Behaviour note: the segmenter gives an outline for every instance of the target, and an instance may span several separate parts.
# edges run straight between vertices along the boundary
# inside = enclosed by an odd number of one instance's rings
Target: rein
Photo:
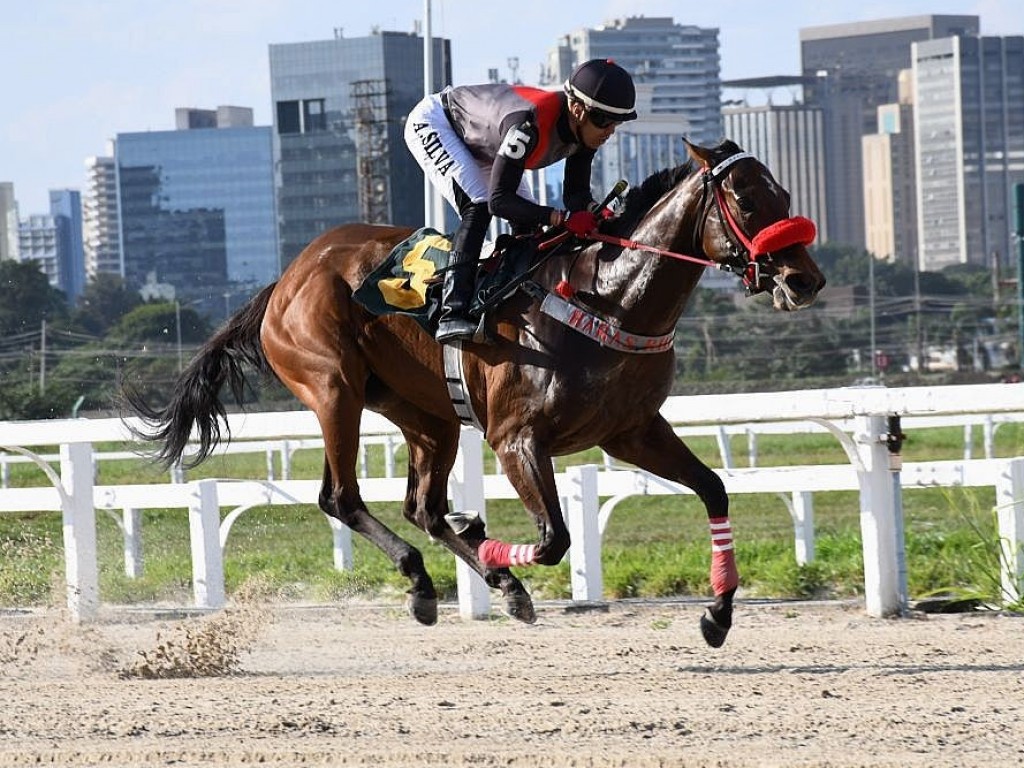
[[[720,212],[727,231],[740,245],[733,248],[736,262],[724,263],[660,248],[629,239],[605,234],[595,231],[583,236],[587,239],[602,242],[628,249],[644,251],[671,258],[730,272],[740,277],[750,295],[765,290],[760,284],[766,275],[759,257],[763,257],[771,265],[771,253],[793,245],[807,245],[816,238],[816,228],[811,220],[798,216],[778,221],[760,231],[752,238],[748,237],[735,219],[724,199],[720,183],[726,172],[737,161],[756,158],[748,152],[740,152],[725,159],[712,168],[705,166],[703,172],[705,185],[713,185],[714,201]],[[546,250],[562,242],[571,235],[567,232],[562,232],[541,244],[539,250]]]

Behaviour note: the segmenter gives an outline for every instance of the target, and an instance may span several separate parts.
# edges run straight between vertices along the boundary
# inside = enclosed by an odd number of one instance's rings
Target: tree
[[[38,331],[44,319],[53,322],[64,321],[68,316],[64,293],[50,286],[46,276],[35,261],[19,262],[4,259],[0,264],[0,338]]]
[[[142,304],[142,300],[138,293],[127,288],[120,276],[108,273],[98,273],[86,286],[72,314],[72,323],[84,332],[97,337],[102,337],[127,313]]]
[[[129,311],[112,326],[108,335],[110,339],[122,343],[164,343],[170,345],[177,345],[180,319],[180,334],[182,343],[191,345],[203,342],[210,334],[210,329],[205,319],[190,307],[184,306],[177,307],[174,302],[155,302],[141,305]]]

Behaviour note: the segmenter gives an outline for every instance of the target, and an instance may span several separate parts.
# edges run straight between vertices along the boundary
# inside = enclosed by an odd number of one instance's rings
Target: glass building
[[[123,276],[128,286],[139,290],[148,285],[150,293],[192,301],[205,313],[217,317],[230,313],[231,306],[279,276],[279,268],[274,194],[271,129],[250,127],[223,127],[117,134],[115,149]]]
[[[81,294],[85,286],[86,279],[82,221],[81,195],[78,190],[50,190],[50,213],[54,221],[56,240],[56,286],[65,293],[69,303],[73,304]]]
[[[932,270],[959,263],[1009,267],[1016,249],[1011,233],[1013,225],[1011,196],[1014,184],[1024,182],[1024,37],[956,37],[917,43],[913,52],[916,119],[915,128],[919,257],[920,268]]]
[[[311,240],[330,228],[349,222],[422,226],[424,219],[423,175],[404,143],[404,119],[412,107],[424,96],[424,39],[416,34],[384,31],[357,38],[346,38],[336,29],[334,39],[269,46],[273,110],[277,200],[282,268],[288,265]],[[447,40],[433,39],[434,91],[450,83],[450,47]]]

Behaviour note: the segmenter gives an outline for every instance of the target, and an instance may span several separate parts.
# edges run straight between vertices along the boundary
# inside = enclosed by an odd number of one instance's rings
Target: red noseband
[[[808,245],[816,239],[816,226],[810,219],[800,216],[795,216],[774,223],[759,231],[750,244],[750,259],[760,255],[775,252],[794,245]]]

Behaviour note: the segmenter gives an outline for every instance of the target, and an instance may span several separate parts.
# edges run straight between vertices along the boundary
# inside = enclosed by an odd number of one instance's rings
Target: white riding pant
[[[490,198],[490,178],[493,161],[480,160],[473,155],[455,131],[448,119],[439,94],[433,94],[424,98],[411,110],[406,122],[404,135],[406,143],[414,157],[434,186],[439,189],[446,201],[459,213],[455,191],[455,184],[475,203],[486,203]],[[536,202],[524,175],[516,193],[529,201]]]

